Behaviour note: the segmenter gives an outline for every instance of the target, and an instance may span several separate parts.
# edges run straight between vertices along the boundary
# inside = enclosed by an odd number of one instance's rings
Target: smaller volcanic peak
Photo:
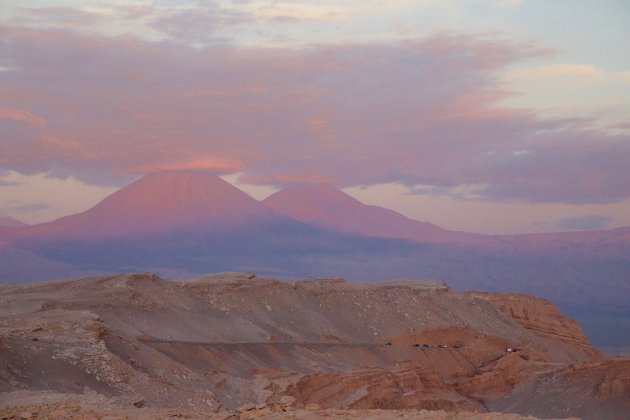
[[[75,236],[123,236],[141,233],[150,234],[186,230],[190,231],[217,230],[229,229],[273,217],[275,212],[217,176],[203,172],[162,172],[148,175],[119,190],[107,197],[95,206],[82,213],[62,218],[50,223],[39,225],[30,230],[33,234],[48,233]]]
[[[25,227],[29,225],[9,216],[0,216],[0,228],[16,228]]]
[[[295,187],[285,189],[270,196],[263,201],[275,209],[304,222],[336,228],[346,228],[350,218],[358,211],[365,215],[367,206],[351,196],[337,189],[330,187]],[[375,209],[381,210],[389,212],[385,209]],[[369,211],[373,214],[374,210]]]
[[[424,242],[437,242],[466,241],[477,235],[472,235],[449,231],[427,222],[416,221],[394,211],[384,208],[365,204],[340,190],[329,187],[295,187],[281,190],[263,201],[276,210],[303,222],[342,232],[371,236],[394,238],[404,238]]]
[[[7,216],[0,216],[0,235],[4,236],[5,235],[9,235],[21,230],[29,226],[29,225],[11,217]]]

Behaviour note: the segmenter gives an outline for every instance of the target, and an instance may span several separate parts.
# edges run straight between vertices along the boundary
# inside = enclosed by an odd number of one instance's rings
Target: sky
[[[340,188],[364,202],[391,208],[413,218],[457,230],[487,233],[520,233],[630,227],[630,4],[625,0],[351,0],[341,1],[181,0],[1,0],[0,5],[0,213],[34,224],[85,210],[110,193],[145,174],[162,170],[209,170],[260,199],[285,186],[324,184]]]

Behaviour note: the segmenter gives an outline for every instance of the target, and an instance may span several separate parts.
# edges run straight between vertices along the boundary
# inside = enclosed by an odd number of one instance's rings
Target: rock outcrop
[[[324,372],[305,376],[285,392],[304,404],[313,403],[325,408],[360,409],[419,409],[454,411],[486,411],[479,402],[463,396],[444,381],[436,371],[408,366],[391,370],[371,369],[341,373]]]
[[[556,306],[546,299],[523,294],[470,292],[468,296],[486,300],[494,306],[503,314],[508,316],[530,331],[542,338],[549,340],[553,344],[546,350],[550,353],[555,353],[560,346],[565,353],[571,354],[578,361],[587,358],[595,360],[603,356],[591,345],[577,322],[561,313]],[[549,359],[549,354],[544,357]]]

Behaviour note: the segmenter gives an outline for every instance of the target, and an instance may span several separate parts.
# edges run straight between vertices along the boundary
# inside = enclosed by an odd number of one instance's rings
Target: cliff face
[[[240,273],[211,276],[171,283],[149,273],[0,288],[0,394],[24,390],[49,390],[76,396],[90,390],[121,405],[135,403],[155,408],[179,407],[204,412],[236,408],[246,403],[275,405],[289,398],[295,408],[314,403],[324,408],[484,410],[484,404],[511,395],[517,386],[577,361],[595,363],[599,358],[577,326],[546,301],[525,296],[481,293],[460,294],[431,282],[412,281],[381,285],[352,283],[337,279],[283,282]],[[602,398],[617,395],[624,380],[614,377],[598,388]],[[519,353],[506,353],[505,347],[523,348]]]
[[[286,390],[287,394],[306,404],[313,403],[325,408],[362,409],[399,409],[461,411],[486,411],[479,402],[461,395],[445,383],[434,370],[406,366],[391,370],[373,369],[366,369],[345,373],[318,373],[304,377]]]
[[[588,340],[577,322],[561,313],[557,307],[547,300],[529,295],[509,293],[499,293],[469,292],[468,296],[487,301],[493,305],[498,311],[514,320],[529,331],[551,343],[549,346],[544,346],[544,350],[552,357],[565,357],[558,354],[560,348],[575,361],[592,360],[602,359],[601,353],[594,348]]]

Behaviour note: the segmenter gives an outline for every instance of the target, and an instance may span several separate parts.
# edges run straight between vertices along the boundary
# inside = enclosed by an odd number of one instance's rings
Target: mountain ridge
[[[423,222],[409,218],[393,210],[377,206],[365,204],[341,190],[329,187],[307,187],[287,187],[262,201],[281,213],[306,223],[340,232],[369,236],[406,239],[422,243],[443,244],[476,249],[512,253],[524,252],[538,254],[549,252],[561,252],[566,249],[579,250],[583,254],[590,252],[596,253],[601,256],[622,255],[630,257],[630,227],[602,230],[491,235],[448,230],[427,222]]]
[[[180,229],[189,230],[208,228],[219,229],[277,219],[288,218],[314,226],[338,232],[385,238],[401,238],[423,243],[450,244],[486,249],[519,251],[556,249],[564,246],[614,244],[630,244],[630,227],[601,230],[492,235],[449,230],[430,223],[410,218],[390,209],[365,203],[334,187],[321,186],[287,187],[262,200],[256,200],[243,191],[217,176],[205,171],[163,171],[147,175],[116,191],[92,207],[82,212],[62,217],[50,222],[28,225],[11,218],[0,218],[0,230],[4,219],[10,230],[21,230],[24,236],[52,235],[109,237],[137,233],[164,233]]]

